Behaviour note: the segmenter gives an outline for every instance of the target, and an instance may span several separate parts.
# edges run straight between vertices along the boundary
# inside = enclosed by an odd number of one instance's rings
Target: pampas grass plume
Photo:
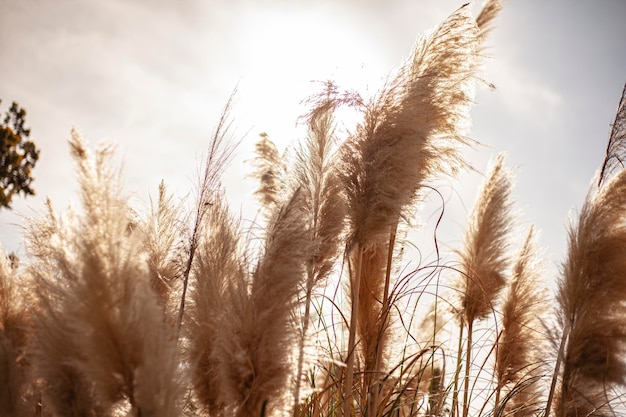
[[[560,307],[562,327],[566,343],[563,355],[562,380],[556,404],[557,416],[610,415],[611,389],[626,383],[626,323],[624,319],[626,315],[626,171],[622,170],[595,192],[590,191],[579,215],[577,224],[570,227],[568,252],[559,286],[557,299]]]
[[[473,210],[466,234],[464,248],[460,254],[462,275],[459,285],[462,302],[461,309],[464,323],[469,324],[478,319],[486,318],[493,310],[497,297],[506,284],[506,271],[509,265],[509,258],[508,254],[509,244],[508,239],[512,223],[511,214],[512,202],[510,198],[512,183],[511,175],[504,165],[504,154],[499,154],[492,167]]]
[[[516,257],[513,268],[513,274],[502,309],[501,328],[496,347],[496,355],[497,397],[503,387],[507,389],[506,401],[502,406],[496,398],[496,408],[503,408],[506,415],[517,416],[527,416],[539,409],[543,392],[547,386],[542,386],[542,376],[546,374],[545,360],[547,352],[545,334],[542,330],[547,314],[546,304],[547,292],[542,285],[535,241],[532,227]]]

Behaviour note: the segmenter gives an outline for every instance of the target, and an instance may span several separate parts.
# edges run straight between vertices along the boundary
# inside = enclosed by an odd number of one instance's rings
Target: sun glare
[[[367,34],[354,25],[347,24],[345,20],[340,20],[323,10],[274,10],[245,14],[242,25],[244,29],[239,40],[241,59],[245,60],[241,85],[245,98],[245,117],[251,117],[254,128],[266,131],[281,145],[294,139],[293,122],[305,110],[300,104],[303,99],[320,90],[321,86],[314,81],[333,80],[343,89],[362,91],[376,89],[376,85],[390,68],[383,69],[375,47],[367,40]]]

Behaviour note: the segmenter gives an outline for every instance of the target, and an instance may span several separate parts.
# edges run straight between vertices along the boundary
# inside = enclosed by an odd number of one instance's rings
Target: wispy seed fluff
[[[285,167],[280,154],[276,146],[266,133],[261,133],[260,138],[255,145],[255,158],[253,162],[255,169],[253,175],[260,182],[255,193],[266,216],[271,217],[272,213],[276,210],[281,198],[281,191],[284,191],[284,185]]]
[[[363,105],[363,121],[343,147],[341,154],[344,166],[343,181],[347,192],[351,229],[351,242],[366,246],[371,242],[388,238],[389,226],[394,224],[403,211],[414,202],[420,189],[433,177],[440,174],[453,174],[467,164],[459,153],[459,146],[468,143],[466,136],[470,125],[469,111],[472,103],[480,60],[478,54],[478,29],[475,21],[469,14],[468,6],[464,6],[453,14],[429,35],[419,39],[410,58],[372,102]]]
[[[291,319],[299,288],[303,284],[306,262],[310,252],[310,242],[309,233],[303,220],[302,199],[297,190],[269,222],[264,248],[264,252],[252,270],[250,277],[242,277],[229,282],[224,292],[223,312],[220,317],[219,328],[215,343],[214,356],[219,366],[220,389],[227,407],[238,417],[257,417],[266,412],[271,414],[284,409],[289,380],[292,375],[290,355],[293,351],[295,341]]]
[[[228,332],[221,327],[228,323],[230,306],[226,304],[230,298],[226,291],[241,293],[246,291],[244,263],[240,248],[238,226],[229,213],[223,197],[219,193],[215,193],[212,203],[208,206],[201,232],[201,236],[192,271],[193,284],[190,293],[191,304],[187,313],[186,334],[188,341],[188,356],[191,368],[191,378],[197,398],[204,409],[211,415],[219,415],[228,403],[224,395],[225,383],[220,377],[219,366],[216,355],[218,337],[220,332]]]
[[[74,131],[70,143],[73,159],[77,162],[83,212],[61,220],[50,209],[49,218],[33,222],[29,231],[29,250],[34,259],[31,270],[38,282],[41,307],[36,330],[34,359],[38,375],[45,383],[42,402],[58,415],[75,416],[108,413],[126,404],[136,415],[169,416],[177,414],[179,387],[177,381],[178,368],[172,330],[151,286],[146,254],[143,248],[144,236],[133,227],[129,208],[122,198],[119,175],[110,168],[111,148],[101,148],[92,156],[79,136]],[[49,239],[40,239],[40,234],[47,235]]]
[[[506,271],[509,265],[508,251],[509,247],[508,237],[512,224],[511,210],[512,202],[510,197],[512,186],[511,174],[504,165],[504,154],[499,154],[495,161],[485,182],[472,212],[466,235],[463,249],[460,253],[461,261],[460,268],[462,272],[458,288],[461,296],[461,319],[467,324],[479,319],[486,318],[493,310],[495,301],[506,283]]]
[[[311,251],[306,263],[306,280],[304,285],[302,322],[299,340],[296,376],[294,391],[294,411],[301,400],[304,377],[308,368],[305,356],[305,346],[308,340],[314,288],[323,284],[332,271],[342,248],[342,233],[344,228],[345,206],[335,158],[336,145],[334,111],[337,106],[344,104],[346,99],[336,96],[332,83],[328,83],[325,91],[314,97],[316,103],[306,118],[308,133],[304,144],[296,149],[294,163],[292,167],[295,183],[303,200],[303,214],[307,227],[311,235]]]
[[[560,307],[562,327],[566,343],[563,356],[561,387],[556,402],[557,416],[613,415],[610,408],[611,390],[626,383],[626,282],[626,171],[622,170],[611,179],[604,183],[596,193],[590,192],[579,215],[577,224],[570,227],[568,252],[558,290],[558,302]]]
[[[34,405],[31,382],[29,375],[29,362],[27,358],[27,343],[31,327],[31,321],[28,311],[32,306],[32,298],[28,295],[30,288],[22,273],[18,272],[17,258],[13,255],[7,256],[0,246],[0,417],[9,417],[26,415],[26,410]]]
[[[512,277],[502,309],[501,328],[496,347],[496,370],[498,395],[503,388],[506,396],[498,398],[505,404],[497,404],[498,407],[502,407],[508,415],[519,417],[530,415],[538,409],[547,385],[542,386],[542,376],[546,374],[545,362],[547,347],[545,343],[546,336],[543,319],[547,318],[548,294],[541,281],[541,273],[532,227],[514,262]]]

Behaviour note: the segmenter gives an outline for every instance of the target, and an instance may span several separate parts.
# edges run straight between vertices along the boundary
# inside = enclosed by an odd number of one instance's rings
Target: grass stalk
[[[562,363],[566,345],[567,339],[568,330],[563,328],[563,333],[560,341],[557,355],[549,391],[544,411],[544,417],[550,417],[552,409],[552,405],[556,391],[557,386],[557,382],[559,378]],[[558,415],[559,413],[555,414]]]
[[[352,250],[356,251],[357,255],[356,261],[354,267],[354,275],[351,274],[354,278],[351,283],[351,300],[352,298],[351,313],[347,351],[346,365],[343,389],[343,417],[350,417],[352,413],[353,380],[356,351],[356,342],[355,344],[357,325],[360,290],[360,276],[362,267],[363,251],[358,242]]]
[[[473,326],[474,320],[468,322],[468,326],[467,343],[465,360],[466,364],[465,369],[464,383],[463,398],[463,417],[468,417],[470,401],[469,397],[470,385],[470,374],[471,368],[472,346]]]
[[[370,377],[374,379],[374,383],[368,384],[369,396],[369,403],[367,407],[367,417],[374,417],[378,414],[379,400],[379,395],[381,387],[379,381],[382,371],[381,367],[385,344],[383,342],[389,325],[390,301],[390,292],[391,270],[393,262],[393,254],[397,230],[398,222],[391,226],[389,240],[387,258],[381,313],[375,366]]]
[[[230,129],[230,115],[236,92],[235,88],[222,112],[210,144],[203,177],[200,186],[199,195],[196,203],[194,224],[189,242],[188,253],[182,277],[183,284],[176,322],[176,340],[178,344],[184,313],[189,277],[193,264],[200,237],[200,232],[207,209],[212,203],[211,201],[219,187],[221,175],[232,158],[237,143],[233,144],[225,142]]]
[[[311,302],[314,279],[313,274],[314,276],[312,265],[309,265],[307,269],[307,278],[306,291],[304,305],[305,309],[303,317],[302,332],[298,340],[298,355],[296,369],[296,375],[294,391],[294,401],[292,409],[295,416],[297,415],[300,402],[300,395],[304,362],[304,357],[305,343],[309,328],[310,315],[311,309]]]
[[[452,417],[459,415],[459,405],[458,401],[459,387],[459,378],[462,368],[462,362],[461,358],[463,357],[463,335],[465,326],[462,322],[459,328],[459,334],[457,350],[456,356],[457,360],[457,366],[455,371],[453,385],[454,385],[452,403]]]

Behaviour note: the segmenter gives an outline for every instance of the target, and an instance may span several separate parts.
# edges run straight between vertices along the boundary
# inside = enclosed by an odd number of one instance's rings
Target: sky
[[[0,0],[0,111],[4,112],[14,100],[27,110],[26,124],[32,129],[31,138],[42,151],[33,175],[36,197],[14,199],[13,210],[0,210],[0,242],[6,251],[25,255],[21,226],[25,218],[43,212],[45,198],[49,196],[58,211],[77,202],[77,187],[67,141],[74,126],[91,145],[104,141],[117,143],[126,191],[132,202],[143,208],[156,196],[159,182],[163,179],[172,193],[192,200],[203,157],[221,110],[235,88],[234,137],[241,140],[237,157],[223,178],[232,210],[246,217],[255,216],[248,160],[259,133],[266,132],[282,149],[305,135],[295,120],[305,110],[300,101],[320,87],[315,81],[334,80],[340,87],[372,94],[409,54],[418,35],[437,25],[464,3],[456,0],[363,1],[141,0]],[[471,137],[482,144],[464,153],[477,170],[437,182],[446,201],[442,238],[451,249],[460,245],[467,217],[490,159],[503,150],[508,164],[516,169],[516,187],[513,193],[521,225],[534,224],[551,272],[555,274],[565,254],[568,218],[581,207],[592,177],[602,161],[610,128],[626,78],[626,1],[504,0],[504,7],[487,42],[484,78],[497,87],[477,92]],[[439,209],[436,202],[420,211],[418,222],[428,231]],[[471,5],[476,15],[481,3]]]

